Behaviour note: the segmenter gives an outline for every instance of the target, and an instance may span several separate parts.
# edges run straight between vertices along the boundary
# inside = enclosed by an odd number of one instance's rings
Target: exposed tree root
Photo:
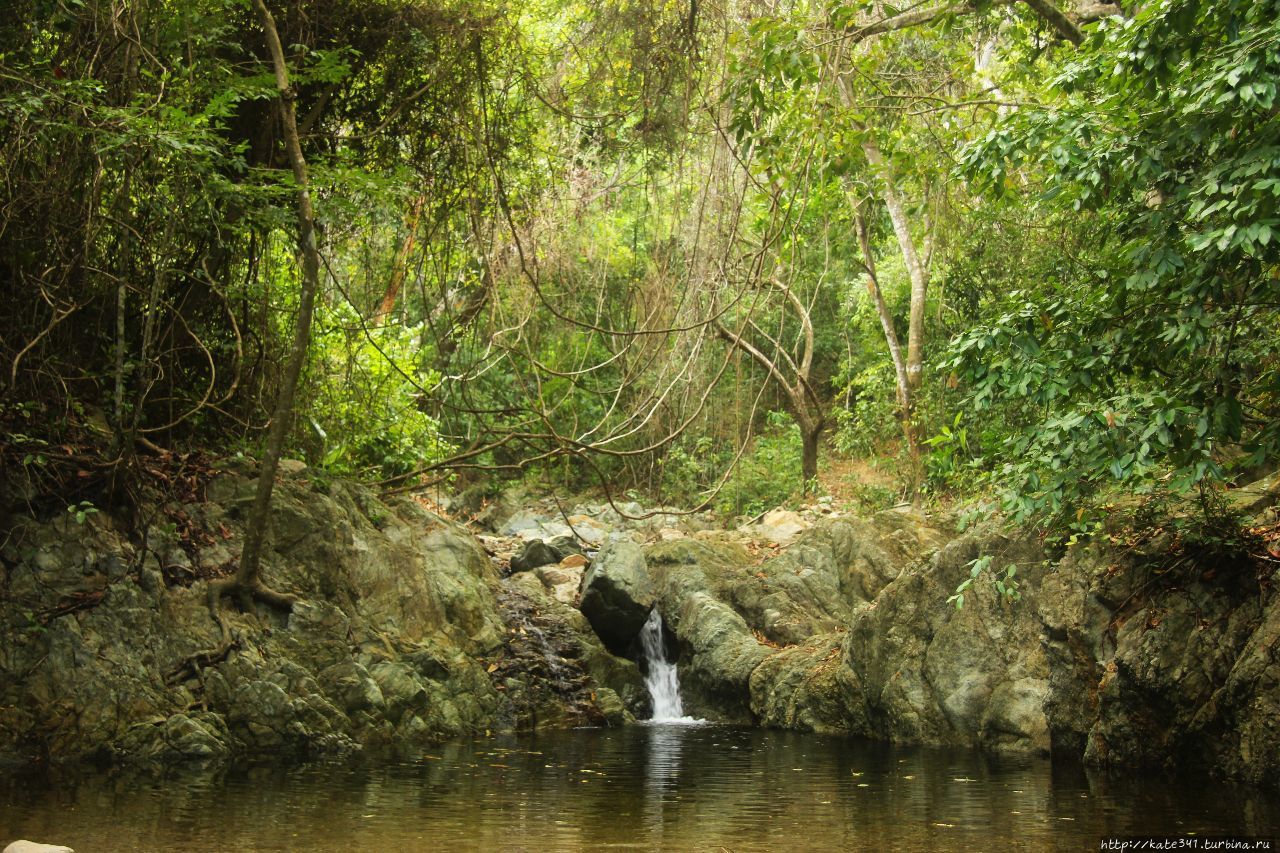
[[[211,582],[208,589],[208,601],[211,612],[223,627],[224,639],[227,631],[225,623],[219,611],[219,603],[222,596],[235,595],[242,609],[251,612],[255,599],[276,609],[289,612],[298,600],[296,595],[275,591],[258,580],[246,582],[236,577]]]
[[[233,577],[209,583],[207,602],[211,616],[218,624],[220,631],[220,643],[213,648],[199,651],[180,661],[170,672],[166,678],[167,683],[174,684],[199,675],[202,669],[225,660],[232,650],[240,645],[240,637],[232,633],[229,623],[221,608],[221,599],[228,595],[235,595],[242,609],[251,613],[255,599],[276,609],[289,612],[298,600],[298,596],[273,590],[260,582],[245,584]]]

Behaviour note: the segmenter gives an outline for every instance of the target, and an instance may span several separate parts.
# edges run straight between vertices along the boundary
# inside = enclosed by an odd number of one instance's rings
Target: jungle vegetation
[[[923,0],[902,5],[860,0],[13,0],[0,33],[0,454],[31,503],[48,507],[127,506],[148,478],[172,481],[199,454],[302,458],[317,472],[360,478],[388,491],[527,480],[749,516],[824,482],[833,460],[860,459],[884,476],[854,491],[868,505],[950,500],[1087,533],[1118,495],[1209,492],[1269,470],[1280,437],[1280,4],[1277,0]]]

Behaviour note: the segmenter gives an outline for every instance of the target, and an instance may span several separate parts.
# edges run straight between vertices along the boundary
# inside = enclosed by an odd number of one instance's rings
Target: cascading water
[[[566,693],[567,687],[566,672],[544,632],[536,626],[530,624],[524,627],[528,635],[534,638],[535,642],[542,654],[547,667],[548,676],[552,681],[557,691],[562,694]]]
[[[663,641],[661,617],[656,606],[651,612],[640,634],[643,652],[648,663],[646,685],[651,697],[653,708],[652,723],[678,723],[682,724],[699,723],[704,721],[685,716],[679,693],[679,686],[676,664],[667,660]]]

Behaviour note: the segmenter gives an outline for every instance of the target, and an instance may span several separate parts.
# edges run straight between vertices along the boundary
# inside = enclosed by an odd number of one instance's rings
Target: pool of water
[[[580,730],[448,744],[408,757],[186,771],[161,777],[124,773],[67,773],[0,777],[0,847],[17,837],[66,844],[83,853],[98,851],[653,850],[1097,850],[1100,837],[1119,835],[1248,835],[1274,838],[1280,830],[1280,796],[1200,779],[1157,774],[1114,776],[1041,760],[997,761],[972,752],[891,747],[847,739],[713,726],[638,726],[612,730]]]

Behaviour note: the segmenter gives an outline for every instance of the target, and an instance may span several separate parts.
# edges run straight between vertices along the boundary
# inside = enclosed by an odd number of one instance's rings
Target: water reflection
[[[144,777],[124,773],[0,778],[0,845],[20,836],[55,841],[81,850],[294,850],[409,849],[488,850],[689,849],[772,850],[1096,849],[1102,835],[1228,833],[1274,836],[1280,828],[1280,800],[1272,794],[1188,778],[1113,776],[1043,761],[997,761],[967,752],[895,748],[842,739],[713,727],[648,726],[616,730],[547,733],[526,739],[488,739],[444,745],[408,760],[266,766]]]

